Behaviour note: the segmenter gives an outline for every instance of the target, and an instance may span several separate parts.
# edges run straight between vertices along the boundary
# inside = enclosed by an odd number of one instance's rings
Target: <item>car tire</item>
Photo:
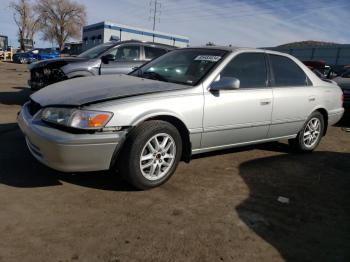
[[[324,120],[323,115],[319,112],[315,110],[310,116],[305,123],[301,130],[298,134],[296,138],[288,140],[291,148],[298,152],[311,152],[317,147],[321,140],[324,133]]]
[[[159,186],[167,181],[174,173],[181,158],[182,148],[182,141],[181,136],[177,128],[168,122],[157,120],[150,121],[147,121],[132,130],[128,136],[118,160],[117,165],[123,176],[130,184],[139,189],[144,190]]]

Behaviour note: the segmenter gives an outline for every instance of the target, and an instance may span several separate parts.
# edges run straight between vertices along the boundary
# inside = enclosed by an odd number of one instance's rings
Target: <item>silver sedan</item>
[[[315,149],[325,134],[329,125],[333,125],[342,117],[344,110],[342,106],[342,91],[337,85],[320,79],[297,59],[289,55],[267,50],[220,47],[203,47],[174,50],[137,69],[129,75],[116,75],[89,77],[69,80],[49,86],[32,95],[29,101],[23,107],[18,117],[18,123],[25,136],[28,147],[33,156],[47,166],[65,172],[77,172],[116,169],[136,188],[145,189],[157,186],[168,180],[174,172],[180,160],[188,162],[194,154],[246,145],[286,139],[295,150],[307,152]]]

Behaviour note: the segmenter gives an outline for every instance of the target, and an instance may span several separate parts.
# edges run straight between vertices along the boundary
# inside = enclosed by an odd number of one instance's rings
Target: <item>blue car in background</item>
[[[44,60],[58,58],[60,57],[60,52],[52,49],[50,48],[37,48],[26,52],[22,52],[14,54],[13,57],[13,62],[17,63],[26,64],[27,64],[41,60]]]

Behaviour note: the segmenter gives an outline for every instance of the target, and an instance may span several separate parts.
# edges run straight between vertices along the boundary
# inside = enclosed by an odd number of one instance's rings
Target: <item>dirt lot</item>
[[[25,66],[0,62],[0,261],[205,261],[350,261],[350,134],[337,127],[332,127],[316,152],[306,155],[292,155],[285,143],[271,143],[259,146],[221,152],[220,156],[204,155],[188,164],[181,164],[173,178],[164,186],[148,191],[135,191],[112,173],[66,174],[53,171],[39,164],[27,151],[23,137],[16,124],[16,114],[31,93],[26,86],[28,74]],[[276,200],[280,195],[290,199],[290,204],[282,204]]]

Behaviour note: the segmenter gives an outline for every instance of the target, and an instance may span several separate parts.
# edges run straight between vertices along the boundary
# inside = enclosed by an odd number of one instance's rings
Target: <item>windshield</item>
[[[84,58],[93,59],[98,57],[106,51],[116,45],[113,43],[105,43],[107,44],[102,44],[87,50],[76,57]]]
[[[154,60],[135,71],[131,73],[131,75],[163,81],[176,83],[194,86],[220,61],[227,52],[222,50],[208,49],[186,49],[174,50]]]

